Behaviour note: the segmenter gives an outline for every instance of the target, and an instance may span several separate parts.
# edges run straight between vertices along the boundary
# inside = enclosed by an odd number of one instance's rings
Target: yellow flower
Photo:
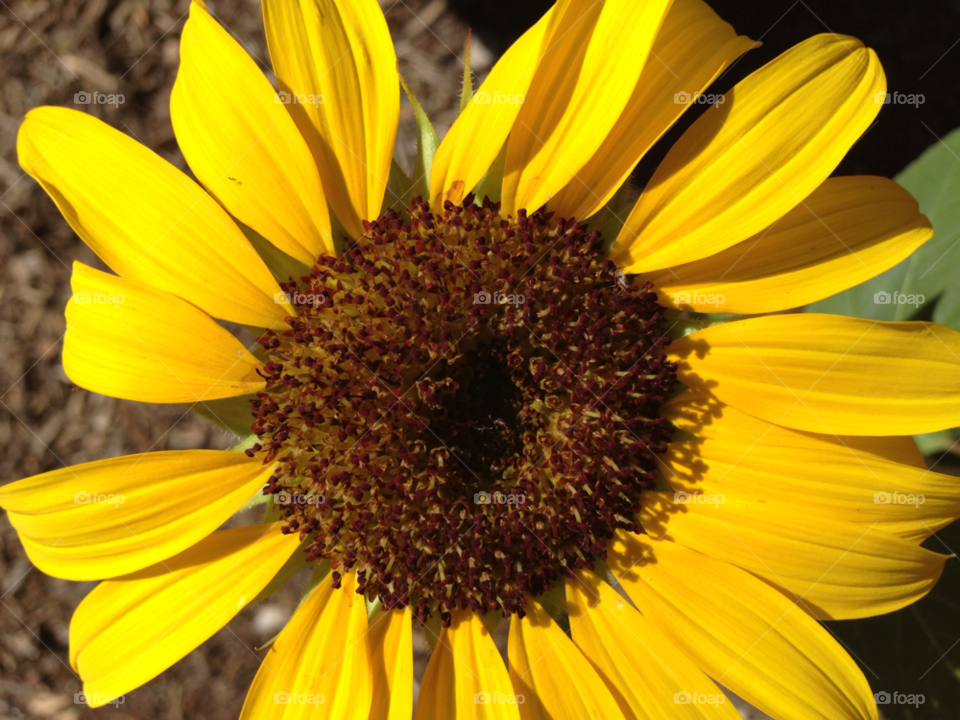
[[[590,219],[612,200],[642,156],[730,63],[752,46],[699,0],[561,0],[501,58],[424,167],[428,202],[384,212],[400,105],[395,53],[377,0],[264,0],[264,25],[280,91],[196,0],[183,34],[170,114],[179,145],[199,184],[131,139],[83,113],[53,107],[30,111],[18,135],[19,160],[116,276],[75,263],[63,360],[69,378],[90,391],[137,401],[194,404],[210,416],[245,408],[246,452],[176,451],[115,458],[50,472],[0,488],[0,499],[36,567],[59,578],[103,581],[81,602],[70,627],[70,659],[92,704],[104,704],[157,676],[299,568],[312,563],[317,583],[265,656],[247,698],[243,718],[410,718],[413,711],[413,622],[440,633],[420,689],[417,718],[737,717],[717,682],[777,718],[877,718],[869,686],[855,663],[817,622],[889,613],[922,597],[937,581],[946,559],[919,544],[960,514],[960,490],[952,479],[928,471],[910,435],[960,425],[960,334],[930,323],[885,323],[810,314],[733,318],[685,335],[675,329],[679,311],[757,315],[804,305],[864,281],[901,261],[933,234],[912,197],[888,179],[827,177],[876,116],[887,83],[875,54],[851,38],[824,34],[799,44],[715,99],[666,156],[603,258],[602,239],[571,218]],[[271,503],[263,524],[216,531],[263,487]],[[489,631],[507,613],[510,667],[502,662]],[[216,319],[251,328],[263,347],[253,353]],[[473,202],[477,186],[498,202]],[[279,284],[280,267],[302,276]]]

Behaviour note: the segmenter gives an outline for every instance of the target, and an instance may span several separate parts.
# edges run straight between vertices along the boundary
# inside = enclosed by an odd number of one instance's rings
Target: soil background
[[[63,220],[51,200],[18,167],[15,149],[17,129],[28,109],[47,104],[82,108],[134,137],[186,171],[169,120],[169,98],[179,62],[179,35],[189,7],[189,0],[0,0],[0,484],[76,463],[150,450],[229,447],[233,437],[180,407],[129,403],[74,389],[62,371],[60,356],[72,261],[103,267]],[[73,583],[47,577],[31,566],[5,515],[0,515],[0,720],[8,718],[201,718],[211,720],[236,718],[263,653],[255,650],[277,633],[295,607],[303,577],[261,605],[246,610],[209,641],[146,686],[128,694],[123,705],[92,711],[73,702],[82,685],[68,664],[69,616],[94,583]],[[879,52],[892,92],[925,95],[920,106],[888,105],[838,169],[838,174],[894,175],[928,146],[960,124],[960,1],[954,0],[715,1],[711,5],[743,34],[762,40],[765,46],[748,54],[714,85],[720,92],[801,39],[823,31],[855,35]],[[442,135],[456,116],[467,27],[476,32],[472,67],[481,80],[500,53],[550,6],[541,0],[405,0],[382,2],[396,44],[400,69]],[[207,0],[209,7],[268,73],[270,67],[257,0]],[[632,180],[641,187],[678,134],[695,118],[693,110],[639,166]],[[398,154],[409,164],[416,146],[411,107],[403,100]],[[123,93],[125,100],[119,107],[74,104],[74,94],[80,92]],[[421,673],[425,644],[418,640]],[[761,717],[744,707],[745,716]]]

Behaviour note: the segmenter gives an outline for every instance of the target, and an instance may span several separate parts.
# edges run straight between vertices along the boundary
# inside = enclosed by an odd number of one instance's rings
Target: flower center
[[[458,207],[448,202],[439,214],[415,200],[407,221],[392,211],[367,226],[364,236],[339,257],[321,257],[308,276],[284,286],[299,311],[288,330],[259,338],[270,360],[261,368],[268,385],[253,403],[259,442],[247,453],[275,466],[265,492],[275,494],[288,532],[300,532],[312,559],[330,559],[337,574],[356,567],[360,592],[389,608],[411,605],[422,622],[436,612],[448,623],[452,609],[523,614],[526,595],[539,595],[576,568],[593,568],[616,529],[636,531],[642,491],[655,486],[657,453],[664,452],[671,432],[658,410],[675,383],[676,365],[666,360],[661,311],[651,285],[628,284],[612,262],[602,258],[600,233],[546,213],[502,218],[497,204],[476,205],[470,196]]]

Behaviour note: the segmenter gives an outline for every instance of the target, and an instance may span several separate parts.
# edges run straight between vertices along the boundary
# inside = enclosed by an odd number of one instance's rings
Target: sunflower
[[[827,297],[892,267],[933,235],[913,198],[888,179],[827,176],[875,118],[887,85],[876,55],[853,38],[822,34],[793,47],[719,97],[700,94],[752,44],[697,0],[561,0],[505,53],[475,93],[466,81],[461,114],[440,143],[424,121],[414,178],[391,164],[402,91],[387,25],[376,0],[263,0],[265,28],[279,90],[197,0],[183,31],[170,117],[195,181],[138,143],[86,114],[49,106],[29,112],[18,136],[19,162],[48,192],[73,228],[115,274],[75,263],[63,353],[64,371],[79,387],[126,400],[188,404],[246,437],[236,451],[155,452],[86,463],[8,484],[0,498],[33,563],[54,577],[102,581],[79,605],[70,627],[70,656],[91,705],[102,705],[154,678],[299,570],[312,567],[309,591],[267,652],[245,701],[242,718],[410,718],[413,712],[413,629],[417,623],[435,643],[419,692],[417,718],[613,718],[738,717],[723,687],[777,718],[877,718],[869,685],[855,663],[817,621],[886,614],[919,599],[937,582],[946,559],[920,544],[960,514],[960,491],[953,479],[928,471],[911,435],[960,425],[960,334],[930,323],[886,323],[823,315],[771,314]],[[672,147],[631,210],[618,213],[632,168],[683,112],[706,97],[711,104]],[[246,503],[266,500],[263,523],[217,530]],[[508,662],[503,662],[490,633],[509,622]],[[246,348],[241,327],[258,339]]]

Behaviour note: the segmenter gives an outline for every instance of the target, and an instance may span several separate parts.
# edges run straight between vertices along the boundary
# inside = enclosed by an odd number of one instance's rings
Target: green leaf
[[[935,230],[935,236],[901,263],[873,279],[809,306],[808,312],[831,313],[878,320],[900,321],[912,318],[924,311],[936,322],[960,329],[960,285],[956,281],[960,260],[960,128],[933,145],[896,177],[896,181],[918,200],[921,212],[929,218]],[[896,302],[893,293],[914,297],[913,302]]]
[[[947,559],[944,572],[934,589],[922,600],[902,610],[880,617],[826,624],[861,665],[874,693],[890,693],[891,702],[879,705],[886,720],[906,720],[955,718],[960,696],[960,558]],[[808,311],[890,321],[927,318],[960,330],[960,285],[956,281],[960,260],[960,128],[933,145],[894,179],[917,199],[921,210],[930,220],[936,234],[902,263],[868,281],[808,307]],[[925,456],[949,450],[960,436],[960,430],[954,429],[915,437]],[[923,547],[942,553],[951,553],[960,548],[960,523],[954,523],[927,540]],[[913,302],[896,302],[893,295],[914,296]],[[902,696],[915,696],[913,706],[904,702]]]
[[[439,144],[439,140],[434,128],[422,107],[405,80],[400,76],[400,82],[412,106],[418,129],[418,146],[413,176],[414,180],[409,196],[404,203],[405,207],[413,197],[420,196],[425,200],[429,200],[429,183],[433,160]]]
[[[934,589],[923,599],[912,605],[890,614],[874,618],[826,623],[827,629],[833,633],[859,663],[874,693],[885,692],[891,694],[891,703],[879,705],[885,720],[954,720],[960,707],[960,642],[960,558],[951,558],[946,561],[944,572]],[[953,523],[922,544],[928,549],[945,554],[960,549],[960,523]],[[903,696],[923,696],[923,703],[918,706],[893,701],[895,692]]]

